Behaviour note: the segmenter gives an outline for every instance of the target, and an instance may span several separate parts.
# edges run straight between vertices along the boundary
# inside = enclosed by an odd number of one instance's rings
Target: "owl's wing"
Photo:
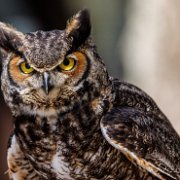
[[[103,117],[101,121],[101,129],[104,136],[109,143],[113,146],[118,149],[133,163],[143,168],[152,174],[161,179],[180,179],[180,138],[170,124],[167,119],[162,122],[162,118],[161,120],[160,117],[150,116],[132,107],[118,107],[114,108]]]

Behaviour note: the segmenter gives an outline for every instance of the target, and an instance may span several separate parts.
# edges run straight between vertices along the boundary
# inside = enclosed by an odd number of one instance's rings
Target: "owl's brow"
[[[25,56],[21,51],[20,54],[21,58],[23,58],[27,63],[27,60]]]
[[[24,59],[26,60],[25,56],[24,56],[23,52],[20,51],[14,48],[12,51],[14,55],[15,54],[17,56],[19,56]]]

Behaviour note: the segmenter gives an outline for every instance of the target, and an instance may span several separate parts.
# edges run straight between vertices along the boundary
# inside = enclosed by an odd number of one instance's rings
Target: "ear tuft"
[[[4,52],[13,51],[17,51],[18,48],[21,44],[23,36],[24,36],[23,33],[20,32],[16,30],[12,27],[10,25],[0,22],[0,50]]]
[[[72,41],[74,47],[77,48],[83,43],[84,43],[89,36],[91,32],[91,28],[90,15],[88,10],[87,9],[83,9],[73,16],[67,23],[67,25],[65,31],[68,37],[72,38],[73,39],[73,43]]]

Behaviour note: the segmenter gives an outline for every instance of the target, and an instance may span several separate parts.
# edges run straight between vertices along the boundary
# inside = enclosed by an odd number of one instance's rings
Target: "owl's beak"
[[[50,78],[48,73],[46,72],[44,72],[43,75],[43,86],[42,87],[44,91],[46,94],[47,96],[49,94],[50,88],[50,83],[49,82]]]

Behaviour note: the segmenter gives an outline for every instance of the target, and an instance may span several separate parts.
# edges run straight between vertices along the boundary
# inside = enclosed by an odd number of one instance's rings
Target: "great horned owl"
[[[91,36],[91,26],[88,10],[82,10],[70,19],[64,31],[56,30],[46,32],[40,31],[24,34],[18,31],[6,24],[0,22],[0,39],[2,70],[2,91],[6,102],[11,109],[14,120],[14,132],[10,140],[7,158],[10,178],[15,179],[59,179],[68,180],[75,179],[79,180],[90,179],[114,180],[123,179],[129,180],[154,179],[180,179],[180,139],[167,118],[160,110],[152,99],[144,92],[135,86],[118,80],[109,76],[103,62],[98,54],[94,43]]]

